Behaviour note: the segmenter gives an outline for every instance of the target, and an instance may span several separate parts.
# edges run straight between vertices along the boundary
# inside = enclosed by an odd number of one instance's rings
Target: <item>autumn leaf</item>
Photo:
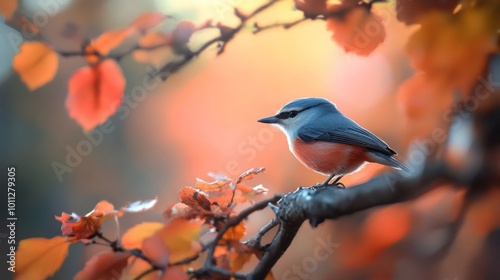
[[[251,203],[255,201],[257,197],[267,194],[269,190],[260,184],[252,188],[245,184],[241,183],[239,183],[236,187],[236,188],[240,193],[235,196],[235,201],[242,203],[247,201]]]
[[[101,226],[103,222],[109,218],[114,216],[117,212],[112,204],[106,201],[100,201],[92,211],[82,217],[74,213],[68,214],[63,212],[61,216],[57,216],[54,218],[62,223],[61,230],[63,235],[67,237],[71,240],[85,240],[90,238],[100,231]]]
[[[125,86],[125,80],[121,70],[117,63],[113,60],[107,59],[96,65],[84,67],[74,73],[69,82],[69,93],[66,102],[66,107],[71,117],[81,125],[85,131],[90,131],[98,125],[106,121],[110,116],[114,114],[120,105],[123,97]]]
[[[191,257],[201,251],[200,245],[197,242],[200,236],[202,229],[202,221],[189,221],[181,219],[175,219],[161,229],[153,235],[159,237],[164,242],[170,253],[170,262],[176,262],[188,257]]]
[[[299,10],[303,11],[306,16],[311,17],[316,17],[316,16],[325,14],[327,11],[327,0],[294,0],[295,5]]]
[[[134,30],[130,28],[124,28],[126,29],[109,31],[102,34],[99,37],[92,41],[90,45],[100,54],[106,56],[110,51],[115,48],[119,45],[127,38],[134,34]]]
[[[451,15],[441,12],[426,13],[421,19],[421,27],[408,39],[406,50],[411,61],[413,67],[426,73],[435,80],[440,80],[460,89],[463,93],[468,93],[471,86],[477,82],[477,78],[482,72],[487,62],[488,55],[496,50],[495,41],[496,31],[492,22],[494,17],[487,8],[475,9],[468,8],[455,15]]]
[[[19,74],[22,80],[30,90],[34,90],[46,84],[54,78],[58,68],[58,57],[56,53],[52,48],[41,42],[33,41],[21,44],[19,53],[16,54],[13,59],[13,70]]]
[[[140,33],[144,33],[148,30],[158,25],[164,21],[167,17],[165,14],[158,12],[147,12],[149,13],[144,13],[137,17],[129,26],[129,28],[133,29],[139,32]]]
[[[211,214],[211,212],[205,211],[201,212],[183,203],[178,203],[170,205],[166,208],[166,209],[163,214],[165,220],[170,221],[174,219],[180,218],[190,220],[188,219],[193,219],[197,217],[203,218],[206,214],[207,215]]]
[[[57,236],[51,239],[41,238],[32,238],[21,240],[16,253],[16,265],[15,280],[21,280],[44,279],[54,274],[61,266],[67,256],[69,245],[72,243],[67,241],[65,237]]]
[[[220,266],[228,270],[233,273],[237,272],[242,269],[244,265],[248,262],[253,254],[253,249],[252,249],[238,241],[230,241],[223,245],[218,246],[215,248],[214,257],[216,257],[218,266]]]
[[[12,17],[18,6],[18,4],[17,0],[3,0],[1,1],[0,2],[0,13],[6,20],[10,20]]]
[[[247,180],[251,180],[254,176],[265,171],[265,168],[263,167],[259,167],[257,168],[253,168],[246,171],[241,174],[238,178],[236,182],[236,186],[237,185],[243,181]]]
[[[238,225],[229,228],[224,234],[221,241],[223,243],[228,240],[233,241],[237,241],[241,240],[244,236],[246,232],[246,226],[244,221],[241,221]]]
[[[347,52],[352,52],[360,55],[367,56],[379,45],[384,41],[386,33],[381,18],[364,7],[354,7],[348,11],[343,17],[335,16],[327,18],[327,28],[333,31],[332,39]],[[336,10],[343,9],[343,5],[332,5],[328,8],[334,11]]]
[[[101,252],[89,259],[86,263],[84,269],[79,272],[75,275],[74,280],[102,280],[115,279],[121,273],[128,263],[129,254],[117,252]]]
[[[152,261],[154,265],[160,267],[167,267],[170,260],[170,251],[168,247],[164,241],[160,236],[155,234],[143,240],[141,247],[144,255]]]
[[[402,22],[406,24],[412,24],[417,23],[422,16],[427,13],[434,11],[442,11],[451,14],[454,10],[459,2],[459,0],[450,0],[428,1],[401,0],[396,0],[396,5],[397,19]]]
[[[161,270],[154,271],[145,275],[140,278],[142,280],[186,280],[190,279],[186,274],[186,272],[179,266],[172,266],[167,268],[164,272],[160,271]],[[129,264],[122,274],[122,280],[131,279],[136,279],[140,275],[146,271],[151,270],[151,264],[141,259],[132,256],[129,260]]]
[[[200,190],[206,192],[211,192],[215,191],[216,192],[221,191],[224,187],[228,187],[232,180],[228,179],[216,179],[215,181],[209,182],[203,180],[198,178],[196,178],[195,188],[200,189]]]
[[[121,241],[123,247],[130,250],[132,249],[141,248],[144,239],[149,237],[164,227],[164,224],[159,222],[144,222],[137,225],[127,230],[123,236]]]
[[[211,204],[208,198],[208,195],[198,190],[191,187],[183,187],[179,192],[179,197],[181,201],[181,202],[194,209],[203,212],[203,210],[208,211],[210,211],[210,206]]]
[[[162,276],[161,280],[186,280],[190,279],[186,273],[181,267],[177,266],[173,266],[166,269],[166,270]]]

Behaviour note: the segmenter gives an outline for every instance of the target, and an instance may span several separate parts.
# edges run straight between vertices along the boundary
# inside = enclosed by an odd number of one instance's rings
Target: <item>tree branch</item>
[[[462,177],[453,173],[444,162],[427,163],[421,173],[411,177],[404,177],[399,173],[394,172],[380,175],[364,183],[348,188],[325,187],[317,188],[300,188],[294,192],[286,195],[278,202],[279,209],[277,215],[281,225],[278,232],[259,263],[246,279],[264,279],[271,269],[290,245],[304,221],[308,219],[314,228],[326,219],[333,219],[377,206],[403,202],[417,197],[439,186],[438,181],[457,183]],[[458,186],[464,184],[453,184]]]

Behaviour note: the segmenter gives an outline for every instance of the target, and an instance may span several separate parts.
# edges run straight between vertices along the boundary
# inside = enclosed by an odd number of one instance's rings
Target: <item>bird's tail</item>
[[[371,149],[368,149],[368,153],[372,156],[371,161],[377,163],[385,165],[390,166],[397,169],[403,170],[409,173],[411,171],[405,165],[397,160],[391,156],[383,153],[379,151]]]

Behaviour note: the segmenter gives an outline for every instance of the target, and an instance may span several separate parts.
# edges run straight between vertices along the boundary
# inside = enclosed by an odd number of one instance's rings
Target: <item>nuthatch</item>
[[[333,103],[323,98],[299,98],[285,105],[275,115],[258,120],[258,122],[276,125],[285,133],[290,150],[301,163],[314,171],[330,177],[321,185],[330,185],[343,186],[339,181],[344,175],[358,171],[367,162],[373,162],[404,170],[408,172],[408,168],[394,158],[397,153],[378,137],[341,113]],[[332,184],[328,184],[336,175],[337,177]]]

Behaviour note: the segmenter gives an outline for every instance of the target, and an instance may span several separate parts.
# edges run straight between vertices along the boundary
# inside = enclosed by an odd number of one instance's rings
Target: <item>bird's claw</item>
[[[336,187],[341,189],[345,189],[346,188],[344,184],[340,182],[336,182],[331,184],[325,183],[321,184],[322,187]]]

